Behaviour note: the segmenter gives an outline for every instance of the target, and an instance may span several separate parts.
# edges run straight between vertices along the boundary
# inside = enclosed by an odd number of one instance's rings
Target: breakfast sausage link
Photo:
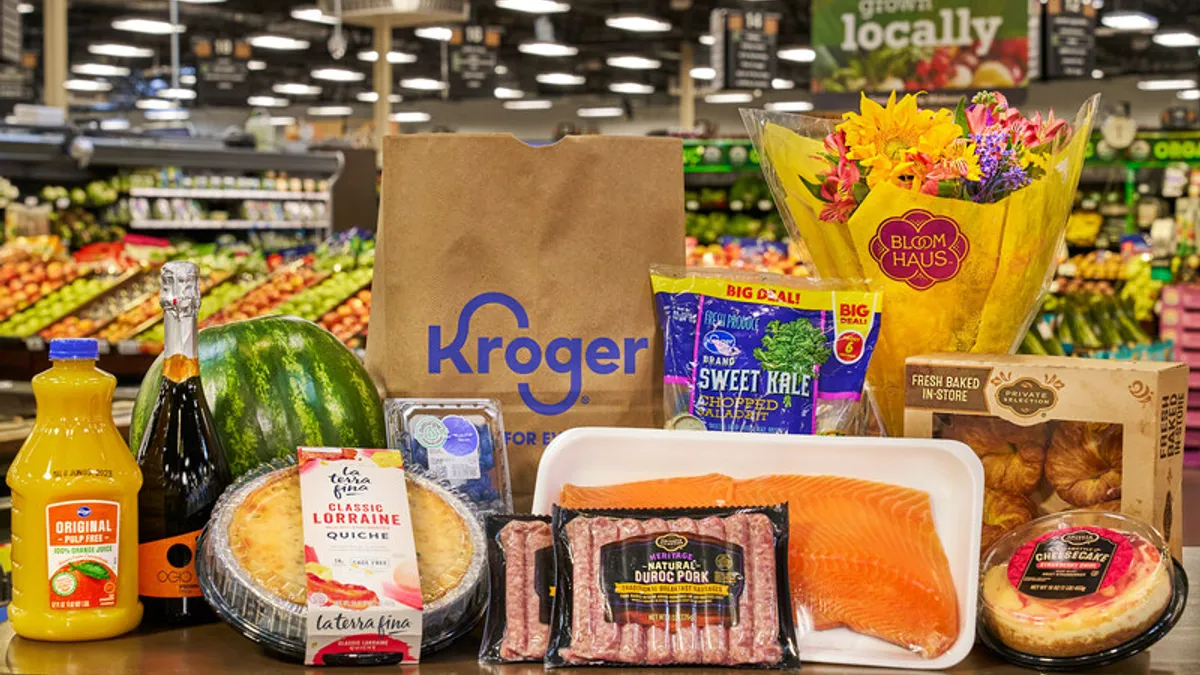
[[[752,588],[752,597],[754,612],[754,645],[752,663],[777,663],[782,657],[782,651],[778,641],[779,630],[773,530],[771,523],[765,515],[751,514],[749,518],[751,546],[755,579]]]
[[[531,659],[542,659],[546,651],[549,634],[549,625],[541,621],[541,607],[542,597],[539,589],[534,587],[536,576],[536,557],[538,553],[552,545],[550,524],[534,520],[531,524],[525,546],[524,560],[528,582],[524,613],[528,636],[524,657]],[[554,569],[543,570],[544,581],[550,584],[555,584],[553,577]]]
[[[500,645],[500,657],[506,660],[519,660],[524,658],[526,651],[526,626],[524,617],[525,597],[531,585],[527,577],[524,551],[526,540],[526,531],[525,522],[514,521],[507,524],[500,532],[500,540],[505,556],[505,633]]]

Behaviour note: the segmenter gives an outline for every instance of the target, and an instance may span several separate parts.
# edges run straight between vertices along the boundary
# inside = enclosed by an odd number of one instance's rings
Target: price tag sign
[[[766,12],[719,9],[712,12],[710,24],[715,41],[712,47],[711,62],[717,73],[715,83],[718,88],[739,90],[770,89],[777,70],[776,48],[779,30],[779,14]]]
[[[1096,10],[1092,3],[1082,0],[1048,0],[1045,6],[1046,17],[1045,26],[1045,77],[1050,78],[1077,78],[1090,77],[1095,55],[1095,35]]]
[[[117,343],[117,350],[118,354],[128,356],[137,355],[141,353],[140,343],[133,340],[125,340]]]
[[[25,339],[26,350],[33,352],[45,351],[45,341],[39,336],[34,336]]]
[[[249,72],[248,64],[252,51],[250,45],[245,41],[222,37],[214,39],[204,38],[193,38],[192,43],[193,54],[196,58],[196,83],[197,99],[207,104],[229,104],[244,105],[246,99],[250,94],[247,83]]]
[[[450,97],[458,98],[483,97],[492,98],[497,81],[495,72],[501,40],[500,28],[468,25],[453,29],[451,39],[443,45],[443,67]]]

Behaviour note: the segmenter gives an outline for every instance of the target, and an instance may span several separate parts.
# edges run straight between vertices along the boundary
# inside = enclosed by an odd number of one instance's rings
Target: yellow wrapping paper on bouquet
[[[871,189],[844,224],[819,219],[824,203],[813,195],[801,178],[814,185],[830,165],[822,156],[824,138],[837,123],[799,115],[743,110],[743,118],[758,150],[763,169],[789,230],[808,245],[818,277],[865,281],[870,290],[883,292],[886,300],[880,335],[867,377],[886,434],[903,435],[904,367],[908,356],[939,352],[967,352],[1010,353],[1028,328],[1048,284],[1073,201],[1097,102],[1094,97],[1079,110],[1069,142],[1045,149],[1046,175],[999,201],[990,204],[933,196],[882,183]]]

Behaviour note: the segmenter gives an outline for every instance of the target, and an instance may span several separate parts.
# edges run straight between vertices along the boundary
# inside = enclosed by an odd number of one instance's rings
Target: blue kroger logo
[[[90,516],[92,512],[89,506],[82,506],[77,509],[77,516],[81,518],[86,518]]]
[[[714,355],[726,357],[739,355],[741,351],[737,346],[737,342],[735,337],[732,333],[722,330],[711,330],[703,337],[703,345],[706,351]]]
[[[453,339],[447,344],[443,344],[441,325],[428,326],[428,373],[441,374],[444,362],[459,374],[489,374],[493,366],[500,367],[499,360],[502,355],[504,369],[520,375],[532,374],[544,365],[552,371],[569,376],[569,391],[560,401],[546,402],[537,397],[526,382],[519,383],[517,389],[522,400],[529,409],[541,415],[558,415],[571,409],[581,398],[582,379],[584,368],[595,374],[606,375],[620,371],[626,374],[636,373],[638,352],[648,349],[648,338],[596,338],[585,344],[581,337],[555,337],[544,346],[529,336],[521,336],[508,340],[500,336],[475,338],[474,349],[467,345],[471,321],[476,312],[489,305],[498,305],[506,308],[512,313],[518,329],[527,330],[530,324],[527,311],[516,299],[505,293],[489,292],[478,295],[465,304],[459,315]]]

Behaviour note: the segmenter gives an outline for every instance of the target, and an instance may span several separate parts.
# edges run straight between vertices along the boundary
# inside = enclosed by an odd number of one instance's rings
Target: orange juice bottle
[[[6,474],[12,495],[12,601],[8,610],[13,629],[20,636],[39,640],[68,641],[103,639],[129,632],[140,623],[143,608],[138,599],[137,494],[142,482],[139,466],[112,420],[111,407],[116,378],[95,368],[99,344],[93,339],[58,339],[50,341],[51,368],[32,380],[38,411],[33,430]]]

